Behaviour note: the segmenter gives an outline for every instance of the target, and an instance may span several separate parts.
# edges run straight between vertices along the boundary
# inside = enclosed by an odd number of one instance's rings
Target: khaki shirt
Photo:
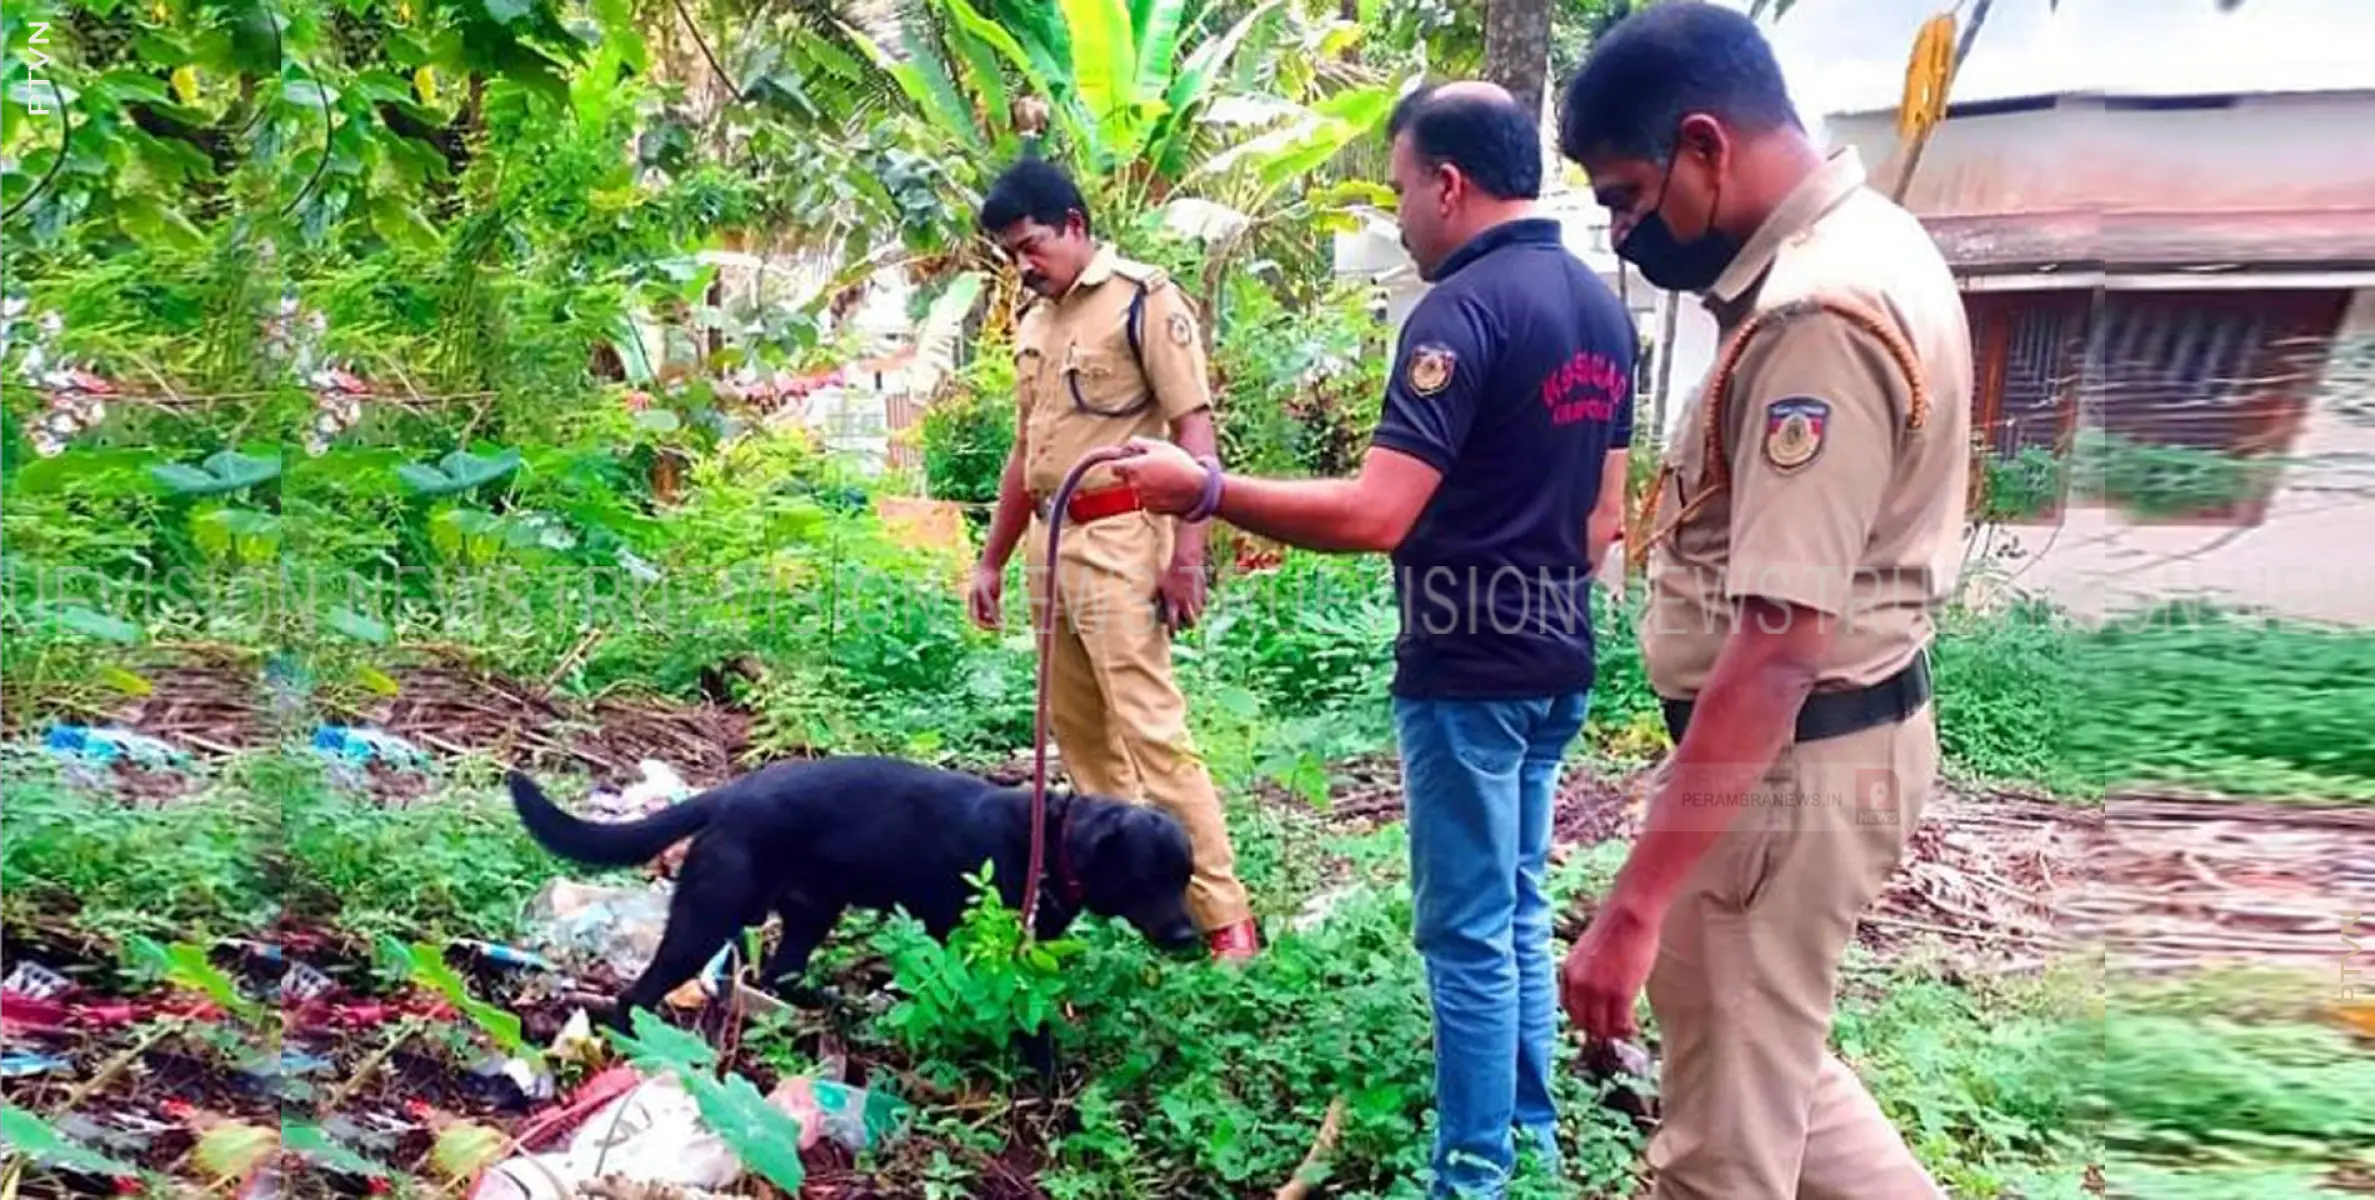
[[[1100,248],[1070,290],[1058,299],[1037,301],[1024,315],[1016,333],[1017,426],[1026,487],[1036,502],[1044,502],[1060,487],[1064,476],[1090,449],[1123,443],[1135,436],[1167,438],[1169,423],[1210,405],[1206,358],[1191,302],[1161,269],[1123,259],[1108,245]],[[1100,466],[1084,476],[1075,494],[1117,482],[1108,467]],[[1142,290],[1145,296],[1137,322],[1139,353],[1131,349],[1129,309]]]
[[[1928,399],[1920,429],[1911,428],[1912,386],[1885,342],[1844,317],[1820,310],[1770,323],[1748,344],[1722,397],[1700,388],[1668,446],[1677,468],[1658,504],[1661,524],[1704,494],[1705,502],[1651,548],[1649,617],[1640,639],[1653,690],[1668,699],[1694,698],[1702,688],[1743,598],[1761,595],[1843,619],[1815,687],[1824,691],[1875,684],[1904,666],[1933,638],[1933,609],[1955,586],[1961,562],[1969,471],[1973,366],[1967,319],[1959,292],[1939,251],[1915,218],[1868,186],[1853,150],[1841,152],[1793,192],[1749,241],[1706,298],[1727,346],[1748,318],[1809,297],[1835,300],[1874,316],[1910,353]],[[1729,487],[1710,493],[1706,405],[1721,403]]]

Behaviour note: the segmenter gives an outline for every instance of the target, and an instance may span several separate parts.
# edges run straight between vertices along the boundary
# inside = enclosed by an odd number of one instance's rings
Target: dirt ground
[[[2002,974],[2084,954],[2112,973],[2154,974],[2221,964],[2331,970],[2375,903],[2375,809],[2271,804],[2225,798],[2127,795],[2090,808],[1968,786],[1949,786],[1932,805],[1904,863],[1859,932],[1859,942],[1881,956],[1940,951],[1967,970]],[[390,993],[373,981],[372,950],[331,931],[288,926],[216,948],[212,962],[276,1008],[278,1020],[244,1026],[188,991],[82,989],[33,1005],[12,994],[5,1009],[11,1045],[55,1056],[63,1063],[8,1081],[9,1101],[37,1112],[74,1114],[78,1138],[153,1169],[184,1168],[209,1124],[269,1127],[285,1112],[333,1112],[331,1133],[395,1166],[426,1168],[439,1129],[461,1120],[513,1132],[571,1097],[530,1095],[487,1064],[463,1071],[440,1029],[466,1029],[462,1014],[425,992]],[[737,713],[617,698],[580,706],[446,662],[402,672],[400,698],[359,701],[336,715],[373,724],[443,756],[476,753],[625,782],[644,756],[666,760],[698,787],[727,779],[747,745],[747,720]],[[149,700],[106,715],[207,756],[270,744],[286,728],[240,663],[186,665]],[[519,1014],[528,1042],[547,1046],[576,1006],[611,993],[620,981],[597,970],[565,982],[465,952],[451,957],[474,994]],[[1573,769],[1563,785],[1555,827],[1563,853],[1635,835],[1640,821],[1639,776]],[[1351,830],[1399,818],[1399,772],[1389,758],[1344,764],[1322,820]],[[1007,1155],[974,1163],[984,1198],[1035,1196],[1035,1160],[1047,1144],[1022,1123]],[[762,1091],[776,1083],[774,1067],[738,1054],[749,1012],[713,1003],[692,1019]],[[84,948],[21,929],[7,931],[9,960],[33,959],[78,979],[106,974]],[[812,1150],[807,1195],[838,1200],[882,1194],[839,1149]],[[892,1061],[847,1061],[848,1082],[882,1081],[902,1095],[960,1103]],[[260,1057],[233,1071],[205,1044],[226,1029],[256,1045]],[[882,964],[860,962],[841,983],[849,995],[881,988]],[[1028,777],[1028,755],[988,773],[1011,782]],[[840,1042],[829,1021],[804,1030],[829,1050]],[[287,1195],[314,1194],[327,1184],[290,1179]],[[1578,933],[1586,913],[1562,921],[1562,935]],[[388,800],[410,799],[391,778]]]

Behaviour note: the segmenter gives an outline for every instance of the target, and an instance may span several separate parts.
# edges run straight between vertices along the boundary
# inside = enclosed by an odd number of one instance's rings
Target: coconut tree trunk
[[[1550,0],[1488,0],[1485,22],[1485,77],[1507,90],[1525,112],[1541,112],[1548,66],[1552,25]]]

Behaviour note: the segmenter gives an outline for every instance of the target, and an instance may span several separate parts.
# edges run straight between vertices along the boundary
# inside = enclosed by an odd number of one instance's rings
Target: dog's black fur
[[[955,929],[971,896],[964,877],[990,861],[996,887],[1009,908],[1022,906],[1030,843],[1030,793],[954,772],[886,758],[845,757],[775,764],[638,821],[605,824],[580,819],[555,806],[531,780],[515,770],[506,777],[518,813],[532,837],[553,854],[591,866],[630,866],[647,862],[681,839],[694,838],[678,874],[665,933],[650,966],[622,994],[611,1020],[624,1029],[634,1008],[651,1008],[696,973],[743,928],[761,923],[771,910],[782,918],[781,940],[762,969],[762,980],[787,997],[795,991],[813,953],[847,908],[906,910],[939,940]],[[1098,797],[1050,792],[1046,814],[1045,873],[1033,929],[1042,938],[1058,937],[1083,911],[1123,919],[1160,947],[1177,950],[1196,944],[1199,934],[1183,903],[1192,865],[1189,838],[1175,819],[1157,809]]]

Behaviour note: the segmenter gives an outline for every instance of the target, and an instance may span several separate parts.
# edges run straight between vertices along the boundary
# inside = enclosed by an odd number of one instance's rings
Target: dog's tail
[[[612,823],[587,821],[570,814],[553,803],[532,780],[519,771],[507,772],[506,780],[520,818],[533,839],[550,852],[579,863],[594,866],[631,866],[648,862],[670,846],[700,831],[712,818],[707,797],[694,797],[641,820]]]

